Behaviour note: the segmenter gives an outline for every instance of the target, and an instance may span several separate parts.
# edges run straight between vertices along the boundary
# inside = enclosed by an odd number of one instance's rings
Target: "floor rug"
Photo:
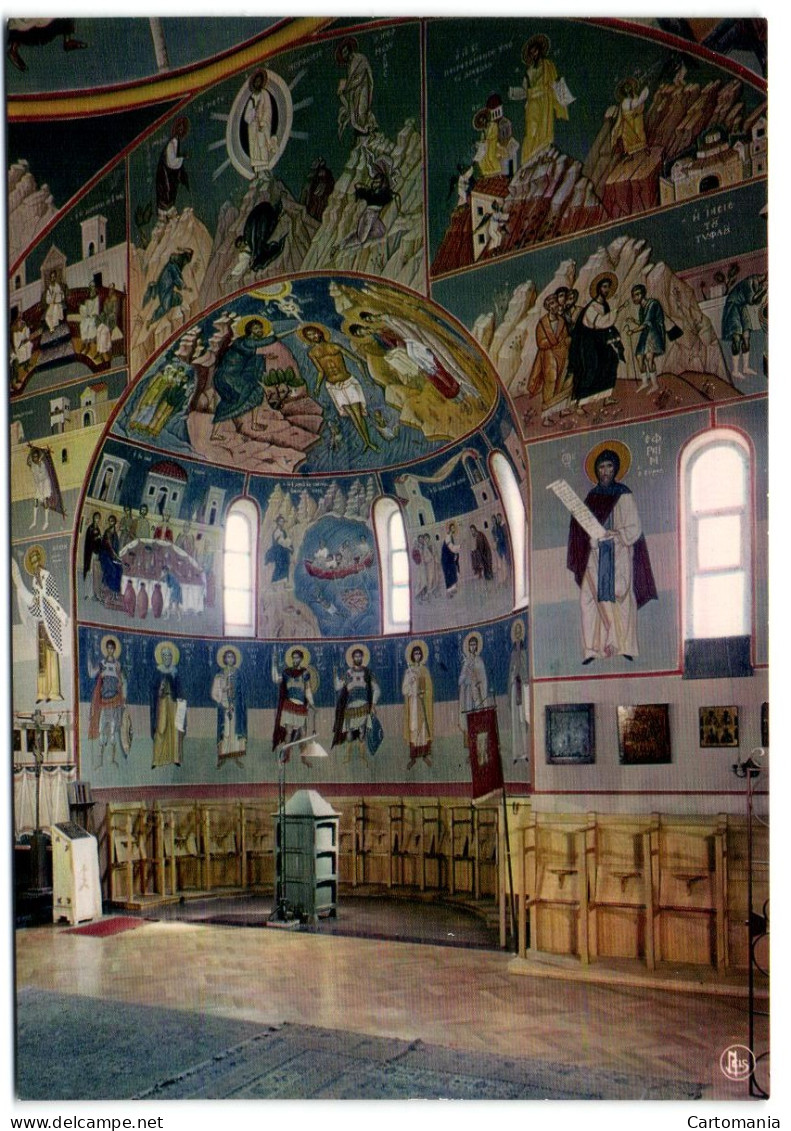
[[[701,1085],[691,1080],[652,1078],[614,1071],[461,1051],[424,1043],[300,1025],[265,1026],[173,1010],[111,1002],[26,988],[18,992],[17,1084],[21,1099],[285,1099],[371,1099],[442,1098],[492,1100],[519,1099],[689,1100],[701,1097]],[[59,1053],[42,1073],[40,1059],[40,1033],[46,1031]]]
[[[119,916],[111,918],[104,919],[81,926],[68,929],[62,933],[101,937],[106,937],[121,933],[141,926],[144,920],[140,918]]]

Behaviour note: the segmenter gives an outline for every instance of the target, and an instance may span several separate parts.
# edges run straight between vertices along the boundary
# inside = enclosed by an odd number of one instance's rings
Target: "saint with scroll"
[[[630,468],[631,454],[626,446],[618,441],[606,441],[588,453],[585,465],[587,473],[596,484],[585,498],[585,506],[601,526],[602,534],[597,538],[592,537],[572,514],[568,539],[567,568],[571,570],[580,589],[581,622],[584,653],[582,663],[586,665],[596,660],[620,655],[630,662],[638,653],[637,622],[638,609],[658,595],[639,514],[633,494],[621,481]]]

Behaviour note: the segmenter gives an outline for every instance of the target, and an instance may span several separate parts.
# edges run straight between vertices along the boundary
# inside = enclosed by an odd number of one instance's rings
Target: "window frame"
[[[755,574],[753,557],[754,551],[753,451],[748,439],[736,429],[719,427],[694,436],[681,450],[679,468],[679,507],[681,596],[680,625],[684,649],[684,673],[686,678],[711,678],[752,674],[751,652],[754,629],[753,584]],[[741,589],[741,632],[722,631],[703,635],[696,626],[696,608],[704,594],[696,594],[697,582],[709,578],[726,578],[735,577]],[[693,483],[695,470],[703,459],[715,453],[718,449],[728,449],[739,457],[742,478],[741,501],[726,498],[709,507],[693,504]],[[706,520],[738,517],[738,542],[724,564],[701,564],[701,547],[705,544],[701,529]],[[725,607],[732,607],[727,599],[720,603]],[[721,476],[720,482],[728,482],[728,476]]]
[[[508,537],[511,556],[513,613],[529,607],[528,515],[519,480],[509,459],[501,450],[491,452],[489,459],[490,473],[502,506],[504,521]]]
[[[248,497],[237,498],[229,507],[224,519],[222,588],[223,602],[223,623],[224,635],[231,637],[254,637],[256,633],[258,580],[257,571],[257,550],[259,527],[259,516],[257,504]],[[228,596],[235,593],[249,594],[249,619],[243,623],[228,620]],[[230,554],[247,559],[247,578],[249,585],[231,585],[227,579],[228,558]],[[236,519],[241,519],[246,523],[248,531],[247,548],[242,550],[228,548],[228,538]]]
[[[412,616],[412,582],[409,541],[402,507],[396,499],[390,496],[381,496],[373,504],[373,521],[378,551],[381,589],[382,627],[383,634],[388,635],[407,633],[411,630]],[[406,594],[406,619],[398,619],[396,615],[395,602],[397,594]],[[398,527],[401,538],[393,538],[393,525]],[[401,573],[405,573],[406,580],[395,580]],[[394,544],[403,541],[403,545]],[[399,564],[402,570],[397,571]]]

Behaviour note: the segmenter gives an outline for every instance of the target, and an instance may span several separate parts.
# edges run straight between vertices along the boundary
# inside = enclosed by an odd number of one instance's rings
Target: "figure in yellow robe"
[[[561,102],[557,94],[558,73],[554,63],[547,57],[550,42],[545,35],[535,35],[525,45],[521,54],[526,66],[524,86],[511,92],[513,98],[525,98],[525,132],[522,144],[521,159],[523,166],[536,154],[553,144],[555,119],[569,120],[567,103]]]
[[[611,144],[614,152],[620,146],[624,156],[630,156],[648,147],[644,120],[645,104],[648,97],[648,86],[639,91],[637,80],[628,78],[620,86],[618,92],[619,103],[611,133]]]

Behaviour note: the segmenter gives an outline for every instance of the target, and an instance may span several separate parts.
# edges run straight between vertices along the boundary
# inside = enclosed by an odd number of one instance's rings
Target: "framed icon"
[[[739,712],[736,706],[710,706],[699,708],[699,743],[701,747],[738,747],[740,743],[739,736]]]
[[[595,762],[595,737],[594,704],[546,705],[546,760],[548,764],[589,764]]]
[[[617,706],[618,718],[619,758],[621,764],[628,765],[664,764],[672,762],[670,737],[669,708],[666,703],[634,706]]]

